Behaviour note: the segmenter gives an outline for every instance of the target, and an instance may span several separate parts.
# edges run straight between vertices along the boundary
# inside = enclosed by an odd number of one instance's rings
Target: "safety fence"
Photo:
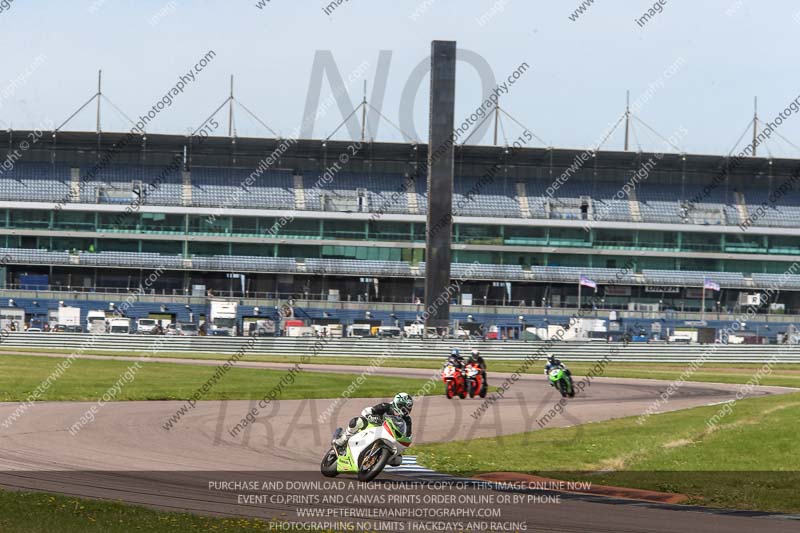
[[[650,343],[560,342],[543,351],[544,342],[419,339],[333,338],[241,337],[122,335],[102,334],[32,333],[4,331],[0,340],[0,351],[31,350],[55,350],[67,354],[78,351],[89,353],[96,351],[119,353],[149,353],[154,355],[177,354],[233,354],[241,350],[247,355],[299,356],[313,352],[319,356],[372,358],[386,354],[392,357],[443,359],[449,354],[451,348],[457,347],[466,355],[470,349],[477,348],[484,357],[492,359],[521,359],[535,353],[554,354],[558,357],[573,361],[594,361],[607,356],[614,361],[647,362],[689,362],[701,358],[710,362],[762,363],[771,360],[788,363],[800,363],[800,345],[745,345]]]

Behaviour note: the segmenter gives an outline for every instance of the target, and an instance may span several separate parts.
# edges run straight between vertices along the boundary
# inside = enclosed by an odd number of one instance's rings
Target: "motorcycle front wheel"
[[[567,386],[565,378],[558,381],[558,387],[562,397],[567,397]]]
[[[446,384],[446,397],[451,400],[454,394],[453,389],[454,389],[454,385],[452,381],[448,381]]]
[[[370,481],[376,477],[384,468],[391,454],[390,450],[382,446],[380,442],[375,442],[368,448],[362,452],[362,460],[360,463],[357,476],[359,481],[366,482]]]
[[[338,475],[337,462],[338,457],[334,449],[332,447],[326,454],[323,458],[320,466],[321,472],[324,476],[329,477],[335,477]]]

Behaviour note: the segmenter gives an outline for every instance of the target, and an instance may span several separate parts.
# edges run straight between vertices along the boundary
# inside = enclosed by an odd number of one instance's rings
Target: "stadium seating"
[[[739,225],[746,211],[752,213],[763,203],[770,204],[767,212],[752,221],[755,226],[795,227],[800,224],[800,202],[787,195],[771,204],[768,188],[751,186],[741,191],[745,208],[737,206],[737,192],[723,188],[711,189],[701,202],[690,203],[697,187],[687,190],[681,185],[644,181],[638,182],[633,197],[620,196],[619,192],[626,181],[624,174],[595,179],[587,172],[580,172],[555,188],[551,187],[556,175],[513,177],[498,175],[491,179],[456,175],[454,182],[453,213],[460,216],[639,222],[705,225]],[[80,167],[80,202],[125,204],[140,200],[139,190],[145,192],[144,205],[187,205],[205,207],[288,209],[375,213],[427,214],[427,184],[424,175],[410,183],[403,174],[338,172],[326,180],[317,174],[307,172],[296,180],[292,170],[270,169],[259,176],[251,186],[244,185],[252,173],[252,168],[196,166],[190,171],[191,195],[183,196],[183,177],[178,170],[162,178],[158,188],[150,189],[148,184],[157,182],[164,166],[112,164],[95,170],[92,164]],[[71,167],[65,164],[20,161],[0,175],[0,201],[68,201],[70,197]],[[517,190],[525,190],[529,212],[524,213]],[[635,219],[631,203],[639,208]],[[302,192],[294,189],[302,183]]]
[[[24,162],[20,161],[14,164],[12,168],[1,173],[0,178],[0,200],[21,201],[47,201],[60,202],[69,196],[70,167],[58,164]]]
[[[773,196],[771,201],[769,187],[759,188],[752,187],[745,189],[744,193],[748,212],[751,217],[751,223],[755,226],[797,227],[800,223],[800,205],[792,194],[782,195],[779,199]],[[766,209],[758,207],[763,205],[768,205]]]
[[[777,274],[753,273],[752,277],[754,284],[758,287],[767,288],[772,287],[776,288],[795,289],[800,289],[800,275],[790,274]]]
[[[192,268],[203,270],[221,270],[248,271],[255,272],[259,271],[280,272],[293,272],[297,271],[296,259],[290,258],[258,257],[233,255],[229,256],[222,256],[218,255],[210,256],[202,256],[196,255],[192,257]]]
[[[406,178],[400,174],[375,174],[368,176],[340,172],[328,175],[307,175],[303,177],[303,184],[306,210],[396,213],[409,213]]]
[[[450,273],[451,277],[457,279],[484,279],[507,280],[521,280],[526,279],[524,272],[521,266],[517,265],[500,265],[488,264],[466,263],[452,263]],[[425,275],[426,262],[419,262],[419,269],[420,275]]]
[[[632,217],[627,199],[620,199],[616,196],[623,182],[597,182],[593,184],[576,178],[567,180],[556,188],[551,188],[553,180],[527,180],[528,201],[532,218],[543,218],[610,221],[631,221]]]
[[[268,170],[255,179],[251,186],[247,184],[253,169],[214,167],[193,167],[191,171],[192,191],[192,205],[210,207],[291,209],[295,207],[295,196],[291,170]]]
[[[78,253],[80,264],[91,266],[109,266],[126,267],[149,268],[182,268],[182,257],[177,254],[171,255],[142,252],[127,252],[105,251],[94,253],[80,251]]]
[[[106,165],[94,171],[92,166],[88,166],[81,169],[81,176],[80,197],[82,202],[95,203],[113,203],[128,204],[135,201],[148,205],[180,205],[181,197],[181,176],[180,171],[165,172],[165,166],[125,165]],[[92,179],[86,179],[91,175]]]
[[[409,276],[412,274],[410,265],[404,262],[396,261],[360,260],[334,259],[325,259],[309,258],[305,260],[306,271],[310,273],[321,274],[356,274],[370,276],[375,275],[398,276]]]
[[[464,177],[455,179],[453,201],[453,211],[455,215],[474,216],[517,217],[521,216],[519,203],[516,197],[516,185],[514,180],[506,179],[501,176],[496,176],[492,179]]]
[[[671,285],[702,286],[706,279],[717,283],[722,287],[747,287],[743,274],[735,272],[690,271],[652,270],[644,269],[642,273],[647,283],[657,285]]]
[[[3,258],[8,257],[7,263],[32,264],[41,264],[64,265],[70,264],[70,256],[68,251],[54,251],[20,248],[0,248],[0,254]]]
[[[531,271],[535,280],[548,281],[554,281],[577,284],[582,275],[598,283],[608,283],[612,284],[629,283],[636,283],[638,282],[633,272],[627,269],[581,267],[540,266],[531,266]]]

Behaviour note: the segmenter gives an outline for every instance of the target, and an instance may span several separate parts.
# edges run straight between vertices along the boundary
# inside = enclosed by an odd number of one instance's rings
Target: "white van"
[[[156,319],[148,318],[141,318],[137,320],[137,333],[142,334],[152,334],[156,331],[158,324]]]
[[[378,328],[377,337],[399,337],[401,334],[401,328],[394,326],[381,326]]]

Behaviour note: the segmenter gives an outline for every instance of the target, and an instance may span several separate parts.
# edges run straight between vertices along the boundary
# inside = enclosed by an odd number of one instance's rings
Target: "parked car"
[[[177,335],[184,336],[198,336],[199,333],[197,324],[192,323],[177,323],[176,327],[176,331]]]
[[[30,327],[25,331],[31,333],[35,333],[42,332],[42,329],[37,327]]]
[[[164,334],[169,335],[176,335],[178,334],[177,330],[177,326],[175,323],[171,323],[164,329]]]
[[[147,318],[141,318],[137,320],[137,334],[157,334],[158,330],[158,324],[155,319]]]
[[[397,337],[401,335],[401,330],[399,327],[391,326],[381,326],[378,328],[377,335],[379,337]]]
[[[68,327],[62,324],[58,324],[54,326],[51,331],[56,332],[66,332]]]
[[[82,326],[78,325],[67,325],[65,331],[69,333],[83,333],[84,331]]]

